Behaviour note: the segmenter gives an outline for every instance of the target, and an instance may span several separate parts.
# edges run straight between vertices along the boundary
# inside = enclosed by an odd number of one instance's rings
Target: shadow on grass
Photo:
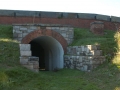
[[[5,66],[9,67],[19,65],[19,48],[18,43],[13,41],[14,42],[10,41],[1,41],[1,38],[0,41],[0,66],[1,68]]]

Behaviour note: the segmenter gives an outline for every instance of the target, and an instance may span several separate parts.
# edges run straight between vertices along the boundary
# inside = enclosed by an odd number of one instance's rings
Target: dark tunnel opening
[[[41,70],[45,70],[45,52],[43,47],[39,44],[36,42],[32,41],[30,42],[31,46],[32,56],[33,56],[39,57],[39,69]]]
[[[40,69],[38,70],[50,71],[56,69],[56,68],[59,69],[63,68],[63,62],[64,64],[63,59],[64,52],[62,47],[60,43],[55,39],[51,37],[47,36],[42,36],[37,38],[36,38],[32,40],[29,44],[31,44],[32,57],[33,56],[39,57],[39,67]]]

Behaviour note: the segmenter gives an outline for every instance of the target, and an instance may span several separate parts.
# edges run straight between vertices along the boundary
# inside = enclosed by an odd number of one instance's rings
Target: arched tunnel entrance
[[[36,38],[35,38],[32,40],[31,40],[29,44],[31,44],[31,46],[32,56],[36,56],[39,57],[39,66],[40,70],[51,70],[63,68],[64,64],[63,66],[64,63],[63,58],[64,52],[63,48],[59,42],[57,40],[50,36],[41,36]]]
[[[60,69],[64,67],[64,62],[63,57],[64,53],[66,53],[68,43],[67,45],[67,42],[63,36],[59,33],[55,31],[46,29],[38,29],[40,30],[36,30],[32,32],[31,32],[22,39],[21,44],[31,44],[31,46],[32,56],[36,56],[39,57],[39,68],[42,69],[47,70],[51,70],[49,71],[56,69],[56,68]]]

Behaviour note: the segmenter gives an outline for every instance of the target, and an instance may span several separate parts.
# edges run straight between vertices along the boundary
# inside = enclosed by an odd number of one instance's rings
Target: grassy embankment
[[[75,29],[75,40],[72,45],[77,45],[96,44],[100,44],[103,51],[103,53],[106,57],[106,62],[102,65],[97,68],[91,72],[84,72],[76,70],[64,69],[61,70],[57,72],[47,71],[36,73],[33,72],[23,67],[19,64],[19,47],[18,42],[12,39],[12,26],[6,26],[0,25],[0,90],[119,90],[120,88],[120,72],[119,67],[120,61],[119,54],[115,54],[119,52],[119,42],[120,34],[115,32],[106,30],[105,33],[105,35],[101,36],[94,35],[91,33],[86,29]]]

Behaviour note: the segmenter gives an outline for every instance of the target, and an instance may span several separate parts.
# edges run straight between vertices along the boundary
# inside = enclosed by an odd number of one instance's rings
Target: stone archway
[[[41,36],[48,36],[52,37],[58,41],[62,46],[64,50],[64,53],[66,53],[68,43],[67,45],[67,42],[62,35],[52,30],[44,29],[38,29],[40,30],[36,30],[30,33],[23,38],[21,42],[23,44],[28,44],[29,43],[34,39]]]
[[[67,45],[67,41],[58,33],[52,30],[35,30],[24,37],[21,42],[23,44],[29,44],[31,45],[31,49],[32,55],[33,56],[39,57],[39,65],[40,69],[51,70],[53,70],[59,68],[63,68],[64,66],[64,60],[63,56],[66,51]]]

